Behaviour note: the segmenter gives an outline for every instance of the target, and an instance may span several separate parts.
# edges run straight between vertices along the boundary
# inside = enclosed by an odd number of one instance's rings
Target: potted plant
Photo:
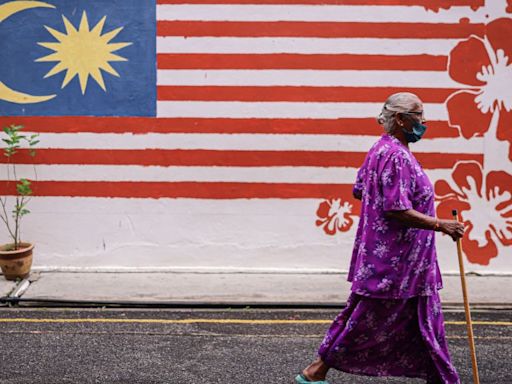
[[[6,183],[7,191],[6,196],[0,196],[0,217],[5,225],[11,239],[10,243],[0,245],[0,264],[2,272],[7,280],[15,280],[18,278],[24,278],[29,275],[32,262],[32,253],[34,245],[27,242],[21,242],[21,219],[30,212],[26,207],[32,196],[31,181],[25,178],[19,177],[17,171],[16,163],[13,158],[19,151],[24,143],[28,146],[28,155],[33,158],[35,155],[35,145],[39,142],[37,133],[29,136],[21,133],[23,126],[12,125],[3,128],[3,132],[7,136],[1,139],[6,145],[4,149],[4,155],[7,159],[7,179]],[[34,165],[34,175],[37,176]]]

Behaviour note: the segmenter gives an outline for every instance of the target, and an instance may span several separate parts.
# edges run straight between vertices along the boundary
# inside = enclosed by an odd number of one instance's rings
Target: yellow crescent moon
[[[0,100],[20,104],[24,104],[44,102],[56,97],[56,95],[40,96],[36,96],[16,91],[10,88],[2,82],[0,80]],[[21,11],[28,9],[40,7],[51,8],[56,8],[53,5],[38,1],[13,1],[0,5],[0,23],[12,15]]]

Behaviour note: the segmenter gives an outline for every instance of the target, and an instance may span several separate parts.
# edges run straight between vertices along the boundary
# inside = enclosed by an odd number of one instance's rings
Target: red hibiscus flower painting
[[[500,248],[512,246],[512,175],[503,171],[494,171],[484,174],[481,165],[475,162],[459,162],[452,173],[452,178],[450,182],[443,180],[436,182],[435,189],[439,202],[437,209],[437,215],[442,218],[452,218],[451,213],[452,209],[458,210],[466,227],[466,231],[462,241],[462,248],[470,262],[488,266],[491,259],[497,256]]]
[[[329,235],[334,235],[338,232],[345,232],[349,231],[353,224],[352,213],[353,205],[347,202],[344,202],[340,199],[329,199],[320,203],[317,213],[316,225],[323,228],[324,232]]]
[[[500,18],[489,23],[486,28],[486,33],[484,37],[472,36],[458,43],[449,56],[448,73],[454,80],[467,86],[467,88],[454,93],[447,100],[450,126],[458,127],[462,136],[468,139],[475,136],[483,136],[488,132],[495,133],[497,139],[512,143],[512,38],[512,18]],[[512,161],[512,145],[510,145],[508,156]]]

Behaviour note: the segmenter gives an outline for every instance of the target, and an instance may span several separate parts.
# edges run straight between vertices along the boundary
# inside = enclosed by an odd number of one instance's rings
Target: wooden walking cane
[[[466,321],[469,343],[472,361],[473,377],[474,384],[478,384],[480,383],[477,363],[473,332],[471,316],[468,299],[463,261],[461,240],[460,237],[457,241],[457,245],[458,257],[460,273],[464,304]],[[457,210],[452,210],[452,214],[454,218],[454,220],[459,221]]]

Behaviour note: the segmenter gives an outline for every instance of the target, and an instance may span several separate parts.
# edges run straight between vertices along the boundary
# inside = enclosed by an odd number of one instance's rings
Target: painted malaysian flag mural
[[[440,217],[449,218],[452,207],[460,210],[468,229],[463,241],[464,252],[474,269],[512,270],[512,5],[507,0],[258,0],[180,0],[0,1],[0,124],[23,124],[28,131],[40,133],[33,217],[27,218],[27,233],[41,245],[40,266],[137,266],[141,265],[220,268],[249,267],[344,269],[358,222],[359,202],[351,197],[352,184],[368,150],[383,132],[375,120],[386,98],[394,92],[410,91],[422,98],[429,128],[426,137],[411,148],[434,183]],[[457,269],[450,240],[440,239],[440,257],[447,267]],[[27,175],[33,170],[27,152],[18,159]],[[4,181],[0,186],[3,195],[13,192]]]

